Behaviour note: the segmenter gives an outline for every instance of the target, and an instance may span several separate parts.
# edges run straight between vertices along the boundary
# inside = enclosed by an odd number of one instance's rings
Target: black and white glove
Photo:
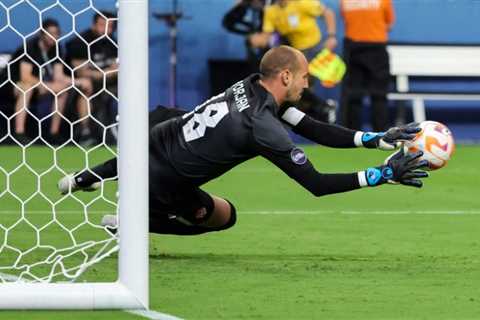
[[[410,123],[408,124],[391,128],[385,132],[381,132],[377,133],[373,132],[366,132],[362,134],[361,140],[364,147],[369,148],[377,148],[383,150],[393,150],[400,147],[401,143],[405,141],[414,139],[417,133],[421,131],[421,129],[417,123]]]
[[[424,154],[420,151],[415,153],[404,154],[403,150],[400,150],[387,158],[385,164],[378,167],[368,168],[365,172],[366,183],[370,186],[377,186],[386,183],[401,184],[420,188],[423,184],[420,179],[423,178],[428,177],[428,173],[420,169],[428,166],[428,162],[425,160],[417,160]]]

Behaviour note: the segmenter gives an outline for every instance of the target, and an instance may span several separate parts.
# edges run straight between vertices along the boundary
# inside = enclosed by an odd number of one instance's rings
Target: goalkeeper
[[[326,174],[316,171],[304,152],[293,144],[284,125],[290,126],[293,131],[322,145],[338,148],[365,147],[369,148],[392,149],[401,141],[411,139],[420,129],[414,125],[393,128],[384,133],[366,133],[316,121],[290,105],[298,101],[308,85],[307,61],[301,52],[288,46],[281,46],[269,50],[262,59],[260,65],[260,74],[254,74],[230,87],[223,93],[208,100],[188,113],[174,109],[158,108],[151,115],[149,158],[149,182],[150,232],[168,234],[192,235],[231,228],[236,222],[236,208],[229,201],[207,193],[199,187],[205,183],[220,176],[237,165],[256,156],[261,156],[269,160],[302,186],[316,196],[320,196],[380,185],[389,182],[418,187],[423,186],[420,178],[427,177],[427,173],[418,169],[426,165],[425,161],[416,161],[421,154],[407,155],[399,153],[384,164],[358,172]],[[62,193],[98,188],[101,179],[117,177],[116,158],[94,168],[64,177],[59,182],[59,188]],[[115,216],[105,216],[102,224],[116,227]]]

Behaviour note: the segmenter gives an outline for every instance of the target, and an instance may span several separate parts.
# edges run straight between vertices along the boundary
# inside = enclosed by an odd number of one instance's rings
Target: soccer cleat
[[[67,194],[69,191],[73,193],[80,190],[89,192],[94,191],[100,188],[101,184],[101,182],[96,182],[90,185],[91,186],[83,187],[79,186],[76,182],[74,174],[68,174],[59,180],[57,185],[59,190],[61,194]]]
[[[107,231],[108,231],[113,234],[116,234],[118,229],[118,226],[117,215],[106,214],[108,215],[104,215],[101,221],[101,226],[105,227]]]

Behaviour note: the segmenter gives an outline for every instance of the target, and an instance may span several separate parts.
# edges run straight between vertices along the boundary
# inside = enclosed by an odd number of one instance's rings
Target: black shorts
[[[182,217],[189,221],[195,222],[194,216],[199,209],[205,207],[210,213],[213,209],[213,200],[210,195],[191,182],[187,179],[179,175],[169,162],[164,157],[162,152],[150,153],[149,162],[149,204],[150,218],[170,216],[174,215]]]
[[[177,187],[170,190],[154,190],[150,192],[150,198],[149,202],[150,210],[150,215],[153,219],[157,216],[180,216],[190,221],[195,221],[195,215],[199,209],[205,208],[210,212],[213,208],[213,198],[206,192],[197,187],[188,187],[181,188]]]

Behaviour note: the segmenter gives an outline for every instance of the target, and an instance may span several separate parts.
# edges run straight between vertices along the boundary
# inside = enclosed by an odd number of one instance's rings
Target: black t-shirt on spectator
[[[75,59],[82,60],[89,60],[88,51],[89,47],[86,43],[90,44],[90,55],[91,61],[95,63],[100,69],[104,69],[110,66],[116,62],[118,54],[118,50],[115,42],[103,35],[99,36],[94,33],[91,29],[89,29],[81,33],[80,35],[85,41],[77,37],[69,41],[66,45],[67,52],[66,63],[73,67],[71,61]]]
[[[24,54],[25,50],[23,45],[16,49],[10,60],[14,63],[10,63],[11,80],[17,83],[20,79],[20,62],[26,62],[32,64],[33,68],[32,73],[35,77],[39,77],[40,71],[40,67],[41,65],[42,79],[44,82],[53,80],[53,68],[54,64],[59,62],[58,59],[53,59],[62,55],[60,50],[57,55],[57,49],[55,45],[46,52],[42,51],[39,44],[39,37],[36,37],[27,42],[26,56]],[[23,56],[23,57],[17,61],[14,60],[23,55]],[[50,63],[45,64],[46,62]]]

